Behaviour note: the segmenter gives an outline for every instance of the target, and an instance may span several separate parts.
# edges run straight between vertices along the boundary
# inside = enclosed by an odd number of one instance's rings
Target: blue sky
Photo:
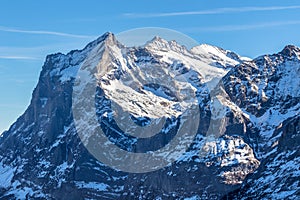
[[[234,1],[192,0],[181,1],[167,0],[140,1],[135,0],[121,1],[101,1],[97,0],[77,1],[60,1],[56,0],[48,1],[35,1],[31,0],[23,1],[11,0],[1,2],[0,15],[0,88],[1,95],[0,102],[0,132],[8,128],[24,111],[30,102],[31,94],[38,80],[39,73],[46,55],[51,53],[60,52],[66,53],[70,50],[82,48],[90,41],[108,31],[116,33],[135,28],[146,27],[160,27],[172,29],[183,33],[191,37],[200,43],[206,43],[232,50],[243,56],[254,57],[262,54],[279,52],[286,44],[292,44],[300,46],[300,1],[282,0],[283,1],[269,0]]]

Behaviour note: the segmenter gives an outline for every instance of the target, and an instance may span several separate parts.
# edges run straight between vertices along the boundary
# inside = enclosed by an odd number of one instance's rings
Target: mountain
[[[189,50],[174,41],[168,41],[157,37],[140,47],[126,47],[118,41],[112,33],[106,33],[80,50],[74,50],[65,55],[60,53],[47,56],[29,106],[25,112],[0,138],[0,199],[7,199],[188,199],[253,199],[257,198],[274,199],[295,199],[300,195],[299,182],[299,105],[300,48],[290,45],[277,54],[261,56],[252,60],[240,56],[233,52],[209,45],[200,45]],[[115,153],[115,149],[106,148],[106,143],[111,142],[130,155],[151,154],[152,150],[165,149],[175,138],[180,148],[169,151],[174,154],[162,154],[157,157],[160,162],[148,169],[148,161],[143,158],[135,159]],[[107,139],[105,143],[99,143],[99,131],[103,131]],[[184,130],[181,125],[188,125],[188,135],[183,133],[178,139],[177,134]],[[190,110],[193,114],[184,112],[196,103],[196,108]],[[152,124],[161,125],[162,130],[156,130]],[[139,135],[134,135],[140,127],[150,131],[138,131]],[[174,155],[172,162],[167,160]],[[125,113],[117,116],[118,112]]]
[[[254,148],[258,159],[261,160],[261,164],[255,173],[248,177],[243,183],[240,189],[232,196],[241,199],[250,199],[258,197],[269,199],[296,199],[300,196],[299,181],[300,151],[299,147],[300,125],[299,115],[300,97],[299,89],[300,85],[299,77],[300,73],[299,61],[300,57],[300,48],[288,44],[282,51],[277,54],[261,56],[248,63],[244,63],[232,70],[224,77],[228,94],[231,95],[231,100],[242,109],[245,114],[250,121],[249,126],[256,135],[252,134],[248,135],[249,140]]]

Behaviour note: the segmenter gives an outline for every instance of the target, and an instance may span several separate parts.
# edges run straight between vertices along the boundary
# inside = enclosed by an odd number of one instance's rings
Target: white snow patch
[[[92,182],[76,181],[75,184],[78,188],[83,189],[81,188],[88,189],[93,189],[99,191],[107,191],[109,187],[110,186],[104,183]]]
[[[66,68],[60,72],[61,77],[60,78],[59,80],[62,82],[70,81],[72,77],[73,78],[76,77],[79,67],[79,65],[74,65],[76,66],[73,66]]]
[[[19,188],[11,191],[7,194],[11,194],[14,195],[16,199],[28,199],[28,197],[32,196],[34,193],[32,189],[33,188],[25,187],[21,187],[23,188]]]
[[[42,98],[40,98],[41,104],[42,104],[42,108],[44,108],[47,103],[48,99],[49,98],[44,97]]]
[[[0,162],[0,188],[7,188],[11,186],[11,182],[14,175],[15,170],[16,169],[9,166],[4,166],[3,163]]]
[[[200,197],[198,195],[194,195],[196,196],[188,197],[184,198],[184,200],[200,200]]]

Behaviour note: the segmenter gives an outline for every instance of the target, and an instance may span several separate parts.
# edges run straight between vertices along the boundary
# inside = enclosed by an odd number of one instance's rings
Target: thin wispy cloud
[[[294,25],[298,25],[300,24],[300,20],[296,20],[294,21],[282,21],[270,22],[251,24],[232,25],[216,26],[206,27],[202,27],[186,28],[185,27],[184,31],[189,32],[203,32],[201,31],[210,32],[214,32],[233,31],[237,31],[248,30],[264,28],[271,27],[281,26]]]
[[[174,12],[154,13],[126,13],[122,15],[125,16],[135,18],[144,18],[165,17],[179,16],[194,15],[208,15],[217,14],[238,13],[248,12],[265,11],[272,11],[285,10],[300,9],[300,5],[297,5],[293,6],[279,6],[259,7],[235,7],[219,8],[207,10],[192,11],[180,12]]]
[[[27,47],[18,47],[4,46],[0,46],[0,59],[5,60],[23,60],[34,61],[43,60],[46,54],[45,50],[46,51],[50,51],[50,48],[47,48],[47,46]]]
[[[46,45],[29,47],[20,47],[4,46],[0,46],[0,59],[15,60],[41,61],[45,59],[46,55],[54,53],[60,52],[65,54],[74,49],[78,49],[76,48],[81,47],[83,48],[85,45],[89,40],[90,39],[83,39],[85,40],[80,40],[73,42],[74,41],[63,43],[58,43]]]
[[[12,55],[4,56],[0,55],[0,59],[4,59],[19,60],[39,60],[39,58],[34,57],[22,56],[18,56]]]
[[[31,34],[46,35],[50,35],[66,37],[79,38],[92,38],[96,36],[84,35],[72,34],[68,33],[52,31],[42,30],[31,30],[19,29],[13,28],[2,26],[0,26],[0,31],[7,32],[20,33]]]

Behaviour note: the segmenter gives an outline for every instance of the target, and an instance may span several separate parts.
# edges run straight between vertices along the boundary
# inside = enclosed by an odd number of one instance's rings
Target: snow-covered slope
[[[227,50],[214,46],[206,44],[201,44],[201,45],[193,47],[190,52],[192,52],[208,62],[209,63],[217,67],[224,68],[230,67],[234,65],[236,65],[244,61],[250,61],[251,59],[246,57],[242,57],[231,51]]]

